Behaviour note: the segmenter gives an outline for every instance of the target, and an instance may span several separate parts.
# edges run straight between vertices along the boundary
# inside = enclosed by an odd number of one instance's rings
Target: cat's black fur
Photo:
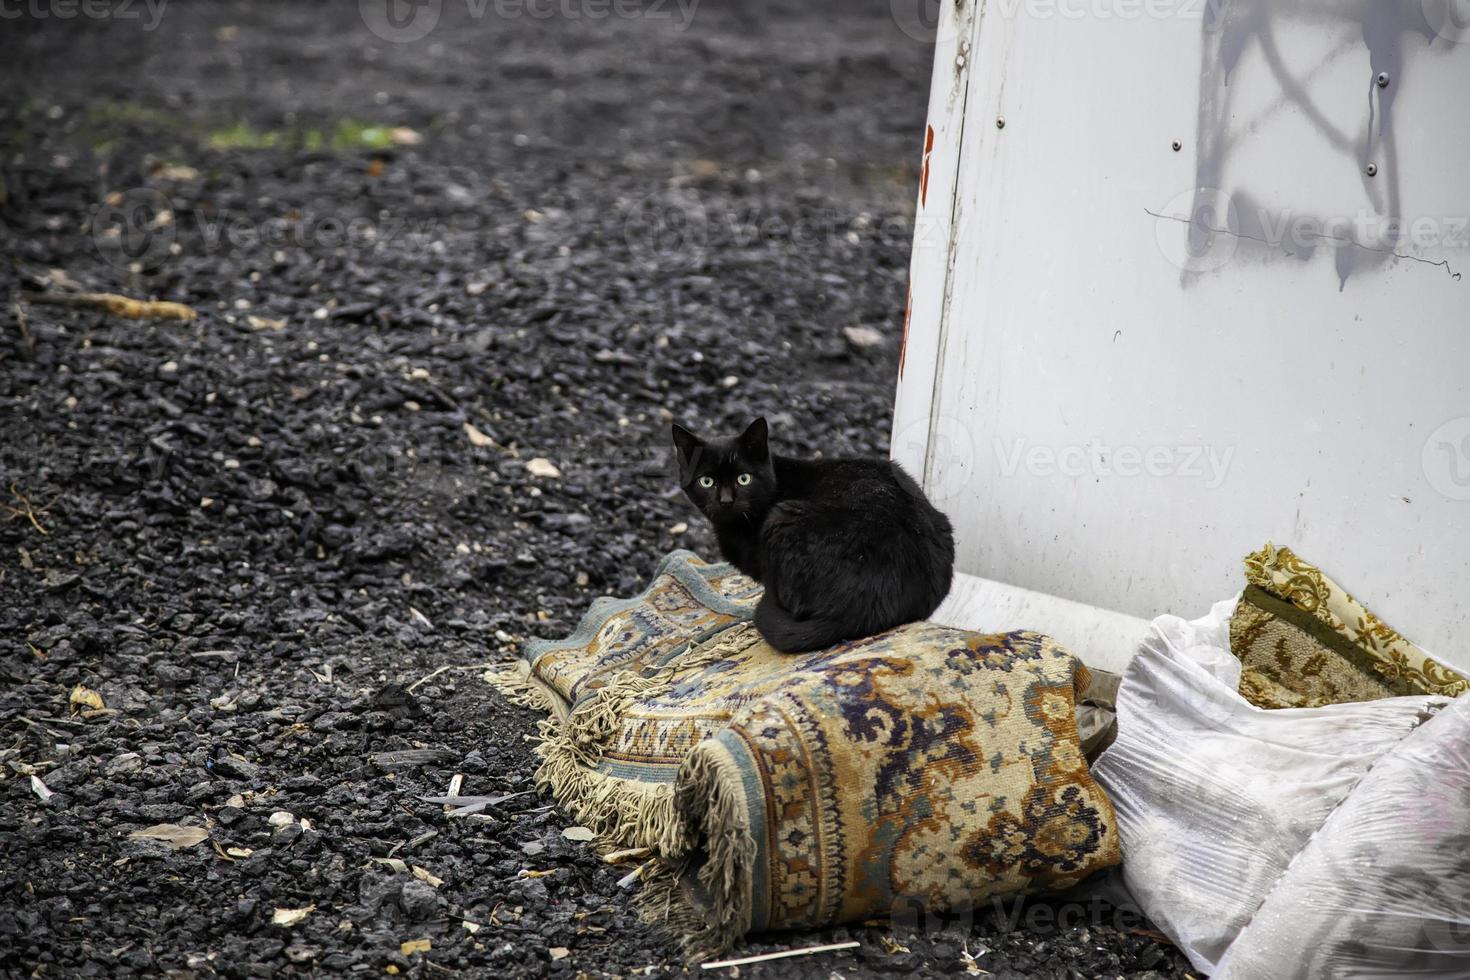
[[[677,424],[672,427],[680,481],[690,500],[711,520],[723,556],[766,587],[755,614],[755,625],[769,644],[787,653],[814,649],[871,635],[930,615],[950,589],[954,552],[950,520],[931,505],[916,482],[894,462],[862,459],[798,460],[770,453],[766,420],[758,419],[736,438],[703,440]]]

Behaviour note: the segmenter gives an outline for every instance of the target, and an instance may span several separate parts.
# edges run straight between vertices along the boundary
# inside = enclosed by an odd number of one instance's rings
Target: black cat
[[[723,557],[766,587],[755,613],[755,625],[769,644],[785,652],[812,650],[871,635],[930,615],[949,591],[955,554],[950,520],[931,505],[916,482],[894,462],[861,459],[799,460],[770,454],[766,420],[757,418],[735,439],[702,440],[677,424],[672,425],[682,487],[693,503],[712,521]]]

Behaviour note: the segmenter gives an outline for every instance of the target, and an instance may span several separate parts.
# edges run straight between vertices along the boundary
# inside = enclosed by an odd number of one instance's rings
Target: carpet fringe
[[[533,682],[527,664],[519,660],[513,663],[489,668],[483,675],[483,679],[505,697],[507,701],[518,706],[547,713],[553,713],[555,708],[547,692],[540,686]]]
[[[525,663],[487,673],[486,679],[513,702],[553,714],[539,723],[536,753],[541,760],[535,778],[538,791],[551,796],[581,824],[598,834],[606,848],[650,847],[666,860],[689,854],[703,825],[686,819],[677,811],[674,784],[657,785],[622,779],[597,771],[603,750],[617,734],[627,711],[638,702],[667,692],[681,676],[745,650],[761,638],[749,622],[733,626],[675,656],[658,669],[620,675],[581,704],[563,721],[545,689],[535,684]],[[658,871],[652,877],[655,882],[669,876]],[[722,843],[722,854],[729,851],[730,845]],[[699,923],[689,919],[691,931]]]
[[[685,955],[693,960],[714,956],[734,946],[752,927],[752,868],[758,849],[750,830],[743,789],[736,768],[719,742],[712,739],[697,745],[681,767],[678,780],[677,817],[686,829],[677,851],[666,851],[659,872],[649,879],[639,897],[640,915],[646,921],[664,928],[678,939]]]

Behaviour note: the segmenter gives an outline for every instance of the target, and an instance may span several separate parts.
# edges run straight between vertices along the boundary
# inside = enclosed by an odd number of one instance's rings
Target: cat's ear
[[[704,442],[687,429],[677,423],[672,423],[672,438],[676,453],[681,483],[687,483],[690,473],[699,450],[704,447]]]
[[[742,454],[752,461],[757,462],[763,461],[768,458],[769,451],[768,444],[768,426],[766,420],[762,417],[753,421],[740,436],[738,441]]]

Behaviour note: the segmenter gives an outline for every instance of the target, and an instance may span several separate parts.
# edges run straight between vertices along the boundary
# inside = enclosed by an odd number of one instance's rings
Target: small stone
[[[433,887],[417,878],[403,884],[399,899],[399,903],[406,915],[415,920],[429,919],[437,913],[442,901]]]
[[[541,457],[536,457],[526,462],[526,468],[531,475],[539,478],[550,479],[561,479],[561,471],[548,459]]]
[[[884,335],[874,328],[863,326],[851,326],[843,328],[843,335],[851,345],[859,349],[866,349],[882,345],[885,341]]]

